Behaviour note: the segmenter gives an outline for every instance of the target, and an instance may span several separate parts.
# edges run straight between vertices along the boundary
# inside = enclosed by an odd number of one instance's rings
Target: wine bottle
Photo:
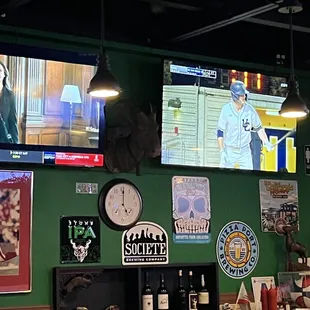
[[[195,310],[197,309],[198,297],[196,290],[194,289],[193,282],[193,272],[191,271],[189,271],[189,279],[188,296],[188,300],[189,310]]]
[[[183,283],[182,270],[179,270],[178,275],[178,286],[175,292],[175,297],[174,295],[175,303],[175,309],[178,310],[187,310],[186,293],[186,291],[183,285]]]
[[[165,310],[169,309],[169,298],[168,291],[165,286],[164,274],[160,274],[160,283],[159,287],[157,291],[157,301],[158,303],[157,308],[160,310]]]
[[[153,292],[149,284],[148,276],[148,272],[145,272],[144,277],[144,286],[142,289],[142,309],[145,310],[153,310]]]
[[[209,303],[209,293],[205,286],[205,281],[204,274],[202,274],[201,277],[201,288],[199,292],[198,293],[198,309],[201,310],[206,310]]]

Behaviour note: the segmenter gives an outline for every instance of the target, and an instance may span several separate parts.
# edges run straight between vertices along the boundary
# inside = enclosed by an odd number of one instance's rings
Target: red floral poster
[[[31,292],[31,230],[32,208],[33,176],[33,172],[25,171],[8,171],[0,170],[0,293],[10,293]]]

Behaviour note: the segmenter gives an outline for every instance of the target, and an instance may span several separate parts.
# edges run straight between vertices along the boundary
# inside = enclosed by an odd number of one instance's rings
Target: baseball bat
[[[287,133],[281,138],[272,146],[273,148],[284,140],[291,135],[296,132],[296,128],[293,129]]]

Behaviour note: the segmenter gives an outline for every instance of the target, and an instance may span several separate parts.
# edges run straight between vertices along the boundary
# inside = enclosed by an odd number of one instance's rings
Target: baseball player
[[[222,108],[218,122],[217,131],[217,138],[220,151],[220,167],[225,168],[236,168],[237,165],[241,169],[253,170],[253,163],[252,154],[250,146],[251,138],[251,131],[255,131],[269,152],[274,147],[269,141],[258,114],[254,108],[254,107],[247,103],[247,97],[249,93],[242,81],[236,81],[231,84],[230,88],[232,100]]]

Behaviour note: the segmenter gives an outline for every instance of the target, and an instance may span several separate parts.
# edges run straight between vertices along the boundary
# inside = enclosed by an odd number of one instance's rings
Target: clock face
[[[137,189],[133,185],[125,183],[120,183],[113,186],[107,193],[105,200],[105,210],[106,214],[111,222],[116,225],[123,227],[127,227],[135,224],[138,220],[141,214],[142,210],[142,200],[140,195]]]

